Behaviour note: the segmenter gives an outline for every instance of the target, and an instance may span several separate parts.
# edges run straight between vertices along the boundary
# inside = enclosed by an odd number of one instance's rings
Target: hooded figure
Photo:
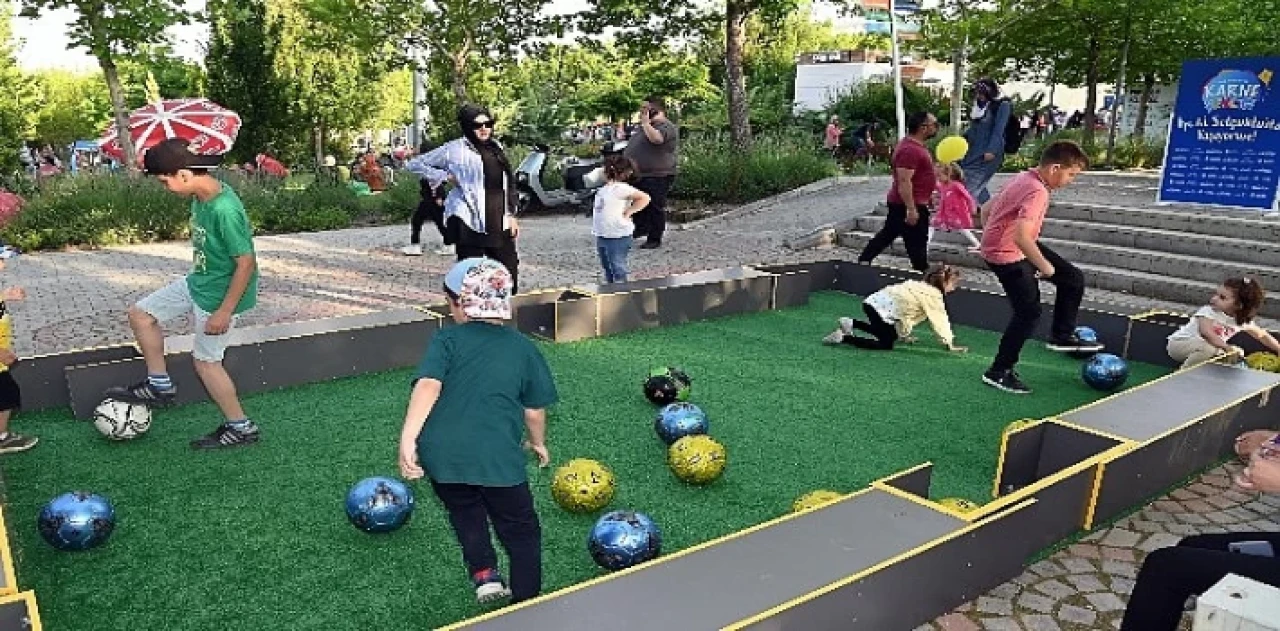
[[[982,78],[973,85],[975,99],[971,112],[972,122],[963,135],[968,142],[968,151],[959,164],[965,174],[965,187],[979,204],[983,204],[991,198],[987,185],[1004,162],[1005,130],[1012,113],[1012,105],[1009,100],[1000,98],[999,86],[991,78]]]
[[[454,244],[458,260],[475,257],[488,257],[503,263],[516,280],[518,264],[515,243],[518,232],[515,178],[504,148],[494,137],[495,119],[486,107],[468,104],[459,108],[457,118],[463,136],[410,160],[405,167],[426,180],[432,190],[447,182],[453,185],[444,202],[445,244]]]

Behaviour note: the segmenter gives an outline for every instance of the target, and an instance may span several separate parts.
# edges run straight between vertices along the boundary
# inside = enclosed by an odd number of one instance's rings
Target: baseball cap
[[[493,259],[477,257],[462,260],[455,264],[445,276],[444,284],[446,289],[456,295],[464,313],[470,318],[479,319],[511,319],[510,295],[513,284],[511,274],[503,264]]]
[[[145,172],[149,175],[173,175],[182,170],[211,170],[217,167],[222,162],[223,156],[219,155],[203,155],[193,152],[188,141],[176,138],[160,142],[145,151],[143,160]]]

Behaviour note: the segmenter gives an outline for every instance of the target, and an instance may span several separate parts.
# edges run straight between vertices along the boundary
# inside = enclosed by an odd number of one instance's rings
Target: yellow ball
[[[944,164],[955,162],[961,160],[966,154],[968,150],[968,144],[966,139],[960,136],[951,136],[942,140],[937,146],[935,151],[935,155],[938,161]]]
[[[796,500],[792,506],[792,512],[798,512],[816,508],[839,499],[844,496],[841,493],[829,490],[817,490],[805,494]]]
[[[961,513],[966,513],[975,511],[979,509],[978,505],[965,498],[945,498],[937,501],[938,504],[945,507]]]
[[[668,463],[674,474],[684,482],[697,485],[709,484],[719,478],[727,465],[726,451],[723,445],[706,435],[689,435],[678,440],[669,448]]]
[[[1035,421],[1024,419],[1011,422],[1004,428],[1003,433],[1008,434],[1020,430],[1033,424]]]
[[[1250,354],[1246,356],[1245,361],[1248,366],[1256,370],[1272,372],[1280,372],[1280,357],[1272,353],[1259,351]]]
[[[612,500],[615,490],[615,477],[607,467],[598,461],[587,459],[574,459],[559,467],[554,473],[551,486],[552,496],[556,503],[566,510],[577,513],[585,513],[597,511],[604,507]]]

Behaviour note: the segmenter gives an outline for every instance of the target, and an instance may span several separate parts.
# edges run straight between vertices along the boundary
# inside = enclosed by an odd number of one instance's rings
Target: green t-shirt
[[[230,186],[222,182],[220,194],[207,202],[192,199],[190,227],[194,252],[192,269],[187,276],[188,287],[194,301],[202,310],[212,312],[218,309],[226,296],[236,266],[235,257],[254,254],[252,230],[242,202]],[[258,272],[255,266],[252,277],[234,312],[239,314],[253,307],[256,303]]]
[[[418,371],[418,377],[442,381],[441,393],[418,439],[419,459],[430,478],[438,482],[498,487],[516,486],[527,481],[527,456],[523,449],[525,409],[543,409],[555,403],[559,397],[550,371],[538,348],[514,328],[481,322],[469,322],[441,330],[433,338]]]

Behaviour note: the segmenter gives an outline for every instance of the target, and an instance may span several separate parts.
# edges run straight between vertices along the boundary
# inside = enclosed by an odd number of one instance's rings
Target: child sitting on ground
[[[1252,322],[1265,298],[1265,291],[1254,278],[1229,278],[1217,290],[1206,305],[1194,313],[1188,323],[1168,337],[1167,351],[1170,357],[1181,364],[1181,368],[1187,368],[1210,360],[1221,354],[1233,354],[1243,357],[1243,350],[1228,343],[1239,333],[1244,332],[1252,336],[1273,352],[1280,353],[1280,344],[1266,331]]]
[[[978,252],[981,243],[973,233],[973,216],[977,208],[976,203],[964,184],[964,172],[957,163],[938,164],[936,171],[938,180],[937,189],[938,200],[936,213],[931,220],[928,240],[932,241],[935,230],[958,232],[966,238],[970,245],[970,252]]]
[[[966,348],[955,345],[943,297],[957,288],[961,274],[958,268],[947,265],[936,265],[925,274],[923,281],[911,280],[884,288],[867,297],[861,305],[869,321],[865,322],[843,316],[838,320],[839,328],[824,338],[823,342],[829,344],[846,344],[870,350],[892,350],[898,340],[911,344],[917,340],[909,335],[915,326],[927,319],[940,342],[951,352],[966,352]],[[871,338],[855,335],[855,329],[870,333]]]

